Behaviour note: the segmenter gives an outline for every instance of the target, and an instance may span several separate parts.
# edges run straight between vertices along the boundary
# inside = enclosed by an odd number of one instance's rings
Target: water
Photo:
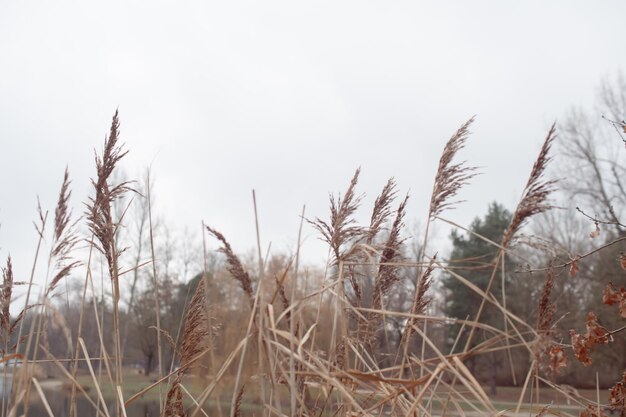
[[[129,405],[126,411],[128,417],[159,417],[159,405],[157,401],[150,402],[146,401],[140,402]],[[66,395],[48,395],[47,399],[53,412],[54,416],[65,416],[69,415],[70,409],[70,398]],[[83,417],[95,417],[97,414],[93,406],[84,398],[77,398],[77,415]],[[40,401],[33,401],[29,408],[28,417],[48,417],[48,414],[43,405]],[[107,403],[111,415],[115,415],[114,403]]]
[[[158,401],[137,401],[126,408],[126,413],[128,417],[160,417]],[[55,417],[60,417],[69,415],[70,405],[70,400],[68,395],[47,395],[48,401]],[[83,397],[78,397],[77,402],[78,411],[77,415],[81,417],[96,417],[97,414],[92,404]],[[39,400],[31,402],[28,415],[30,417],[48,417],[48,413]],[[217,415],[217,409],[209,407],[204,408],[208,415]],[[115,406],[113,402],[107,402],[110,414],[115,416]],[[242,416],[252,416],[252,413],[248,413],[242,410]],[[228,415],[227,407],[223,407],[222,411],[224,415]]]

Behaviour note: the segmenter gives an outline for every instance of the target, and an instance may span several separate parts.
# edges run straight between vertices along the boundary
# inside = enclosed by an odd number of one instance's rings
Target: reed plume
[[[426,297],[426,294],[432,284],[432,274],[434,270],[434,264],[438,255],[435,254],[430,261],[428,267],[423,271],[422,279],[418,281],[418,285],[410,312],[413,316],[422,315],[425,313],[426,309],[432,300],[430,297]],[[416,326],[418,321],[417,317],[412,317],[407,321],[406,332],[402,335],[406,334],[406,341],[410,338],[414,331],[414,326]]]
[[[233,417],[241,417],[241,407],[243,396],[245,392],[245,383],[240,389],[237,395],[235,402],[235,408],[233,413]]]
[[[380,259],[378,272],[375,283],[373,298],[373,309],[382,309],[382,299],[389,291],[394,284],[400,280],[399,267],[393,263],[400,261],[402,257],[401,249],[404,240],[400,235],[404,225],[404,218],[406,214],[406,205],[408,201],[408,194],[399,206],[387,240],[384,246],[382,254]]]
[[[116,247],[115,236],[117,227],[112,214],[112,204],[119,199],[128,191],[132,191],[127,181],[114,185],[109,185],[109,180],[118,163],[128,152],[122,150],[123,145],[119,143],[119,117],[117,109],[113,117],[109,135],[105,138],[103,151],[101,157],[96,154],[95,158],[97,178],[91,180],[95,191],[95,196],[88,199],[86,216],[89,229],[93,234],[97,242],[92,242],[95,248],[101,252],[106,258],[110,276],[114,283],[116,303],[119,300],[120,295],[117,269],[117,259],[121,253]]]
[[[396,183],[394,178],[390,178],[375,201],[372,213],[369,227],[367,230],[365,242],[370,246],[391,214],[391,204],[395,198],[396,194]]]
[[[121,385],[123,380],[122,363],[122,353],[120,333],[119,307],[120,295],[119,272],[118,260],[122,251],[117,249],[116,238],[118,225],[114,220],[112,210],[113,203],[122,198],[127,191],[132,191],[128,182],[121,182],[117,184],[109,184],[110,178],[120,160],[128,153],[122,150],[122,144],[118,143],[119,139],[119,115],[117,109],[113,116],[109,134],[104,141],[104,147],[100,158],[96,152],[95,158],[96,168],[96,178],[91,180],[96,195],[88,199],[86,213],[87,225],[92,234],[89,243],[106,258],[108,270],[112,285],[113,299],[113,328],[115,344],[115,381],[117,385]],[[79,334],[82,324],[79,319]],[[73,370],[74,375],[77,369],[75,364]],[[76,391],[72,389],[72,398]],[[71,411],[75,411],[73,404]]]
[[[56,267],[56,272],[46,291],[46,297],[53,291],[61,280],[69,275],[74,268],[80,265],[80,261],[71,261],[70,254],[79,240],[78,236],[74,231],[74,227],[75,223],[71,223],[71,211],[69,208],[69,200],[71,196],[69,174],[67,167],[66,168],[55,212],[54,223],[54,239],[51,257],[55,259]]]
[[[287,275],[288,269],[286,269],[284,273],[280,279],[279,279],[278,275],[274,275],[276,287],[276,291],[280,299],[284,311],[287,311],[286,316],[287,323],[289,323],[291,319],[291,312],[288,310],[291,304],[286,294],[286,291],[284,281]]]
[[[25,307],[12,322],[11,319],[10,307],[13,295],[13,287],[21,283],[14,281],[14,277],[12,259],[8,255],[6,266],[2,268],[2,287],[0,291],[0,328],[1,332],[0,339],[0,352],[3,356],[15,349],[20,340],[22,335],[18,335],[16,343],[11,346],[9,344],[14,333],[20,323],[22,323],[27,311],[40,304],[29,305]]]
[[[450,201],[458,192],[475,174],[476,167],[467,167],[465,162],[452,163],[458,151],[463,148],[470,133],[469,128],[476,118],[474,116],[461,126],[445,145],[444,150],[440,159],[431,197],[429,212],[429,220],[439,215],[446,209],[451,207],[461,201]]]
[[[206,302],[205,289],[205,280],[201,279],[192,298],[186,315],[180,351],[180,366],[183,371],[190,365],[192,360],[209,346],[209,339],[213,330],[209,326],[209,319]]]
[[[277,288],[278,296],[279,294],[282,304],[283,308],[286,310],[290,307],[290,303],[286,295],[285,287],[283,281],[278,279],[278,276],[275,276],[275,281]]]
[[[181,346],[179,352],[180,367],[167,394],[166,401],[162,416],[165,417],[184,417],[185,415],[180,384],[184,374],[189,368],[210,346],[210,339],[213,330],[210,326],[209,314],[207,308],[205,286],[205,280],[201,279],[189,304],[184,323]]]
[[[363,291],[359,282],[360,277],[364,274],[359,272],[358,268],[354,265],[347,265],[345,276],[351,284],[353,291],[353,296],[347,296],[348,300],[353,306],[358,307],[362,306],[363,298]]]
[[[537,339],[534,343],[532,350],[536,360],[535,373],[541,368],[555,377],[558,374],[561,368],[567,366],[567,359],[561,346],[554,342],[554,315],[556,311],[556,303],[552,301],[551,296],[555,283],[555,277],[552,263],[550,263],[545,277],[542,291],[539,302],[536,327],[537,335]]]
[[[181,376],[179,373],[176,377],[172,384],[172,386],[168,392],[164,408],[163,407],[162,417],[184,417],[186,416],[183,402],[181,386]]]
[[[318,218],[312,221],[308,220],[311,225],[321,233],[322,239],[328,243],[335,257],[335,261],[338,262],[343,259],[342,247],[351,240],[363,236],[365,232],[364,228],[357,225],[353,216],[360,204],[362,197],[355,194],[355,190],[360,172],[360,167],[356,171],[344,196],[339,195],[336,199],[331,193],[330,198],[330,221],[326,222]]]
[[[553,208],[547,201],[550,194],[554,189],[555,180],[546,180],[543,178],[544,172],[551,159],[549,155],[550,150],[556,136],[556,122],[551,127],[543,144],[537,159],[534,164],[529,178],[519,203],[508,227],[504,233],[501,246],[507,248],[510,244],[519,230],[529,218]]]
[[[30,304],[26,307],[22,309],[18,315],[15,318],[9,328],[9,335],[12,335],[17,329],[17,327],[22,321],[29,310],[42,305],[39,302],[34,304]],[[24,340],[19,340],[10,348],[15,349],[18,343],[20,343]],[[27,336],[22,336],[17,339],[23,339]]]
[[[223,253],[226,257],[227,265],[227,269],[234,279],[240,283],[241,287],[248,298],[251,306],[253,305],[254,300],[254,296],[251,279],[248,273],[244,268],[241,262],[224,236],[219,232],[209,226],[206,226],[207,231],[222,243],[222,247],[217,251]]]
[[[393,178],[388,180],[380,194],[375,201],[370,220],[370,224],[363,237],[365,245],[371,246],[387,221],[391,214],[390,206],[396,195],[396,184]],[[346,275],[353,290],[353,296],[348,298],[353,306],[362,306],[363,296],[363,292],[359,280],[361,274],[355,265],[348,265]],[[365,263],[367,260],[367,253],[360,252],[354,255],[361,258]]]
[[[2,330],[6,339],[4,343],[8,343],[9,333],[11,328],[10,313],[10,307],[14,282],[14,278],[11,258],[10,255],[7,259],[6,267],[2,268],[3,282],[2,288],[0,291],[0,327]]]
[[[378,269],[374,281],[374,286],[372,296],[372,309],[377,310],[384,310],[383,301],[391,289],[400,279],[400,268],[396,263],[402,260],[402,245],[404,240],[400,235],[404,225],[404,219],[406,212],[406,206],[408,199],[408,194],[398,208],[387,239],[382,249],[382,253],[378,262]],[[381,322],[381,313],[375,312],[371,312],[366,314],[363,326],[363,335],[372,347],[379,327]],[[375,212],[378,204],[375,204]]]
[[[556,309],[556,303],[551,300],[551,295],[554,285],[554,272],[551,264],[550,264],[544,280],[544,284],[541,295],[539,304],[536,328],[539,334],[547,335],[551,333],[554,316]]]
[[[60,193],[55,211],[54,230],[55,240],[60,243],[64,231],[67,229],[70,222],[71,212],[68,208],[69,199],[71,195],[71,191],[69,189],[70,182],[69,177],[69,169],[66,167]],[[60,250],[53,250],[53,254],[58,254]]]
[[[46,210],[45,214],[44,214],[39,197],[37,197],[37,211],[39,218],[39,223],[35,222],[33,222],[33,224],[40,238],[43,239],[44,235],[44,231],[46,223],[47,217],[48,212]]]

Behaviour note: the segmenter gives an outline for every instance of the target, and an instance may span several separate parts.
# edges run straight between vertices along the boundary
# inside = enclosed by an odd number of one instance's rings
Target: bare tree
[[[597,313],[607,328],[617,328],[622,325],[601,302],[603,291],[609,281],[618,279],[623,273],[619,262],[621,247],[614,245],[577,262],[578,257],[625,235],[626,231],[626,155],[624,130],[626,115],[626,80],[622,73],[614,77],[603,79],[596,92],[596,101],[592,111],[575,108],[570,111],[559,130],[558,146],[560,187],[565,197],[560,203],[564,210],[553,211],[536,224],[535,231],[547,239],[545,246],[551,250],[545,253],[545,258],[556,258],[565,263],[571,262],[570,266],[556,277],[556,315],[559,319],[559,328],[564,331],[559,337],[568,338],[567,329],[574,328],[584,321],[588,310]],[[563,377],[577,384],[583,384],[596,377],[585,367],[573,365]],[[613,368],[622,370],[626,363],[623,349],[616,349],[616,354],[611,351],[599,351],[596,355],[605,357],[605,363],[611,363]],[[600,385],[607,384],[617,377],[610,367],[601,372]],[[622,345],[625,340],[623,335],[616,335],[614,343]]]
[[[604,78],[597,92],[597,102],[594,110],[591,114],[579,108],[572,109],[560,127],[560,154],[564,156],[561,175],[564,179],[562,185],[576,205],[586,214],[594,219],[609,222],[613,231],[618,234],[622,234],[625,228],[619,220],[624,218],[626,206],[626,185],[624,179],[626,172],[626,153],[619,135],[615,130],[616,126],[606,119],[621,121],[626,117],[626,81],[620,73],[615,79]]]
[[[132,312],[134,307],[137,288],[139,281],[142,262],[144,261],[147,243],[146,239],[149,234],[148,227],[149,214],[148,207],[148,202],[146,198],[148,185],[147,181],[143,180],[138,185],[138,192],[133,203],[132,210],[132,227],[127,234],[127,238],[132,254],[132,263],[130,267],[132,270],[132,279],[129,292],[128,307],[128,312]],[[122,343],[122,354],[124,354],[127,341],[129,325],[128,319],[124,324]]]

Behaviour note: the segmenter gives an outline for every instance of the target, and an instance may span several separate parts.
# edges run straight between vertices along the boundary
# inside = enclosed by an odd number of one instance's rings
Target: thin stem
[[[158,370],[159,379],[163,376],[162,358],[161,335],[160,307],[159,294],[159,288],[157,275],[155,249],[154,242],[151,203],[151,195],[150,172],[148,172],[146,180],[147,184],[147,194],[149,226],[150,247],[151,249],[153,276],[153,287],[154,285],[153,294],[154,296],[157,338]],[[163,396],[163,392],[162,385],[159,385],[159,397],[160,411],[162,414],[164,405]]]

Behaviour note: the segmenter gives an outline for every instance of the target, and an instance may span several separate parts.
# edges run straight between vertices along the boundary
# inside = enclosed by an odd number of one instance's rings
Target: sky
[[[446,141],[471,115],[477,115],[472,134],[460,156],[481,170],[459,197],[467,201],[444,215],[462,225],[485,213],[489,202],[496,200],[513,210],[551,122],[563,119],[572,106],[591,108],[600,81],[626,68],[624,46],[626,3],[619,1],[315,1],[122,1],[0,2],[0,260],[12,254],[17,280],[27,280],[38,238],[32,223],[37,217],[37,196],[43,208],[53,211],[66,165],[72,181],[74,214],[82,213],[94,174],[94,149],[101,150],[115,108],[120,110],[122,140],[129,152],[120,165],[128,177],[135,178],[150,166],[154,182],[155,210],[174,230],[199,230],[202,220],[223,232],[237,252],[251,251],[256,245],[252,190],[256,190],[262,246],[277,252],[292,251],[296,243],[302,205],[308,218],[328,217],[328,193],[344,191],[357,166],[363,169],[358,190],[366,194],[361,219],[366,219],[373,201],[389,177],[395,177],[401,194],[410,193],[407,224],[424,223],[438,159]],[[305,225],[303,255],[308,262],[324,262],[324,253],[311,226]],[[447,230],[439,228],[439,240],[445,245]]]

